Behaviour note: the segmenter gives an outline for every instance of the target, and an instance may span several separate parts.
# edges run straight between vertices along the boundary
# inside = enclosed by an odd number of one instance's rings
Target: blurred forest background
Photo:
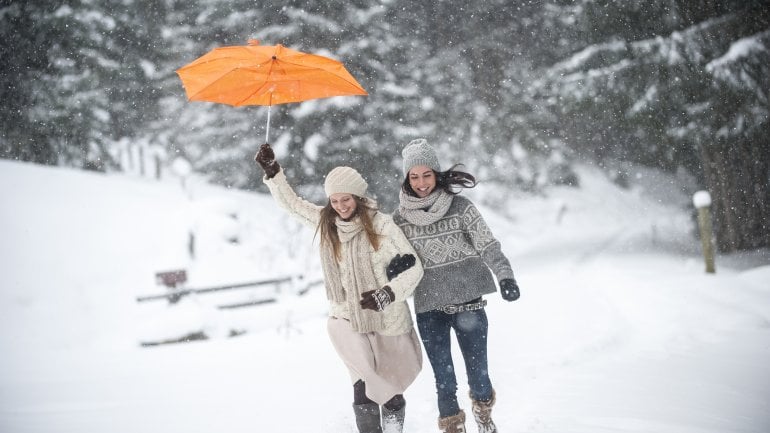
[[[718,248],[725,252],[770,246],[770,8],[765,0],[531,0],[527,1],[283,0],[0,0],[0,120],[0,158],[110,172],[129,171],[137,153],[157,163],[151,170],[160,175],[182,157],[210,181],[238,188],[263,188],[252,157],[264,139],[267,107],[234,107],[188,101],[175,71],[216,46],[245,45],[249,38],[340,59],[370,94],[366,97],[332,98],[272,108],[271,139],[293,183],[311,198],[321,198],[322,176],[335,165],[352,165],[363,172],[386,211],[393,208],[401,181],[400,150],[412,138],[425,137],[442,151],[442,164],[459,163],[486,183],[535,194],[552,184],[580,185],[572,166],[579,161],[598,165],[621,186],[629,181],[631,165],[640,164],[690,176],[711,193]]]

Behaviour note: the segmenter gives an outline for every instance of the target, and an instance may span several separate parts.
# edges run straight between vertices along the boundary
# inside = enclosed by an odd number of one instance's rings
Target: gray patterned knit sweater
[[[446,214],[437,221],[426,225],[417,225],[409,222],[396,210],[394,214],[394,220],[404,233],[417,252],[424,267],[424,275],[414,292],[414,304],[416,313],[431,311],[448,304],[458,304],[470,301],[483,295],[495,292],[496,288],[492,272],[498,280],[513,278],[513,272],[509,261],[502,252],[499,241],[495,238],[476,207],[470,200],[460,196],[454,196]]]

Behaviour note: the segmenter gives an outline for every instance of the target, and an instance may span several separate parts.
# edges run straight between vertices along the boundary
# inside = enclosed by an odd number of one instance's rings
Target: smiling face
[[[418,165],[420,166],[415,166],[410,169],[408,175],[409,183],[413,191],[416,193],[419,198],[423,198],[429,195],[436,187],[436,177],[433,169],[425,165]]]
[[[344,193],[336,193],[329,196],[330,203],[332,207],[343,220],[347,220],[354,215],[357,207],[357,203],[352,194]]]

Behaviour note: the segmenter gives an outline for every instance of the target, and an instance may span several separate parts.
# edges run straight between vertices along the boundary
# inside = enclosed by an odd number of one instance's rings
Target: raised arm
[[[269,144],[266,143],[261,146],[255,157],[255,161],[262,167],[265,172],[263,181],[268,187],[273,197],[281,208],[282,208],[302,223],[313,229],[317,227],[322,207],[307,201],[298,196],[288,183],[283,170],[275,159],[274,153]]]

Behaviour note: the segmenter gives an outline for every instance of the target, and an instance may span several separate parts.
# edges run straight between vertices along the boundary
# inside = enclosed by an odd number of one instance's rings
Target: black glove
[[[279,164],[275,160],[275,156],[273,151],[271,147],[268,143],[264,143],[266,144],[261,145],[260,149],[255,156],[255,160],[263,169],[267,178],[272,178],[279,172],[280,168]]]
[[[362,300],[361,298],[360,304],[363,309],[367,309],[375,311],[382,311],[396,298],[392,290],[389,286],[385,286],[382,288],[361,293]]]
[[[414,255],[410,254],[406,254],[402,256],[398,253],[391,261],[388,265],[386,269],[386,275],[389,281],[394,278],[402,272],[410,268],[415,265],[416,259]]]
[[[504,300],[511,302],[517,300],[520,296],[520,291],[515,279],[503,279],[500,283],[500,288],[501,294]]]

